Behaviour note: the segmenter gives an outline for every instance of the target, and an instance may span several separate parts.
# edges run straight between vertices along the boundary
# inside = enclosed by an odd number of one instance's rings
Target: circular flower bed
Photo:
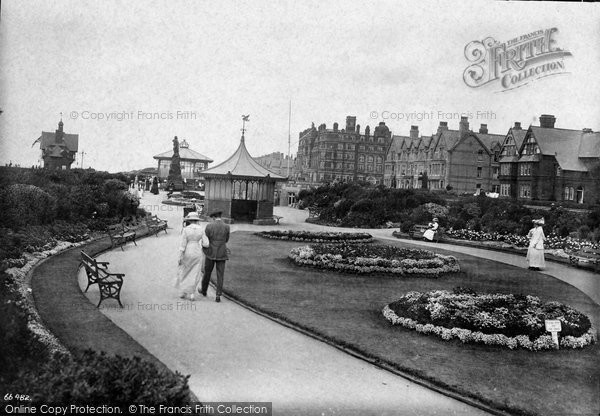
[[[437,276],[443,273],[456,272],[460,271],[458,260],[452,256],[446,256],[425,250],[408,249],[390,245],[331,244],[313,244],[290,250],[289,258],[297,264],[313,266],[318,268],[335,270],[345,272],[364,274],[372,273],[413,274]]]
[[[328,243],[341,242],[366,243],[374,241],[374,238],[369,233],[355,233],[333,232],[312,232],[308,231],[276,230],[271,231],[266,231],[255,233],[255,234],[265,238],[285,240]]]
[[[399,325],[427,334],[434,334],[445,340],[456,338],[465,343],[469,342],[503,346],[512,349],[519,347],[535,351],[555,348],[551,335],[545,331],[545,319],[556,319],[561,321],[562,330],[559,334],[559,344],[561,348],[581,348],[595,342],[594,335],[589,318],[575,309],[558,302],[543,302],[537,297],[511,294],[478,294],[470,290],[457,288],[453,292],[441,290],[422,293],[418,292],[409,292],[398,300],[386,306],[383,310],[384,317],[395,325]]]

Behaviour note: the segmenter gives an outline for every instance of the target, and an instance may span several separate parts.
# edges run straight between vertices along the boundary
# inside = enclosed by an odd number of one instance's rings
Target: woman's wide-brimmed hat
[[[533,222],[535,224],[544,225],[545,223],[545,221],[543,217],[539,219],[534,219]]]
[[[184,221],[199,221],[201,220],[197,212],[189,212],[185,218],[184,216]]]
[[[438,222],[438,218],[436,217],[432,219],[434,220],[432,221]]]

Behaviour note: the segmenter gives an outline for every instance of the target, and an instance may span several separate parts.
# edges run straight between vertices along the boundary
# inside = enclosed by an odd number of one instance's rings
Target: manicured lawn
[[[312,268],[295,266],[287,258],[290,249],[303,244],[296,242],[274,241],[261,238],[250,233],[236,232],[229,243],[233,253],[226,269],[225,292],[262,311],[298,325],[330,340],[388,364],[400,370],[461,394],[474,398],[491,406],[517,414],[556,415],[570,414],[575,415],[599,414],[599,346],[595,344],[584,349],[536,352],[473,344],[463,344],[458,340],[446,341],[432,335],[425,335],[389,324],[381,314],[382,307],[409,291],[450,290],[457,286],[470,287],[479,292],[521,293],[539,296],[543,300],[556,300],[567,304],[588,315],[596,329],[600,318],[600,308],[581,292],[568,284],[540,273],[469,256],[436,249],[440,254],[451,254],[459,259],[463,272],[437,278],[369,276],[320,271]],[[388,244],[411,247],[408,243],[384,241]]]

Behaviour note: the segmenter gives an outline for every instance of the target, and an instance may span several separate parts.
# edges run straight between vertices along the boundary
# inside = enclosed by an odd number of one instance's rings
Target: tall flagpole
[[[287,172],[287,176],[289,179],[290,174],[290,170],[291,146],[291,100],[290,98],[289,105],[289,110],[288,131],[288,151]]]

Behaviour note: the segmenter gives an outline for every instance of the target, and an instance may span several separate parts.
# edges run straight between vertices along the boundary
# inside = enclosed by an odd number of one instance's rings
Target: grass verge
[[[230,242],[233,255],[227,266],[226,291],[239,300],[263,312],[296,325],[336,344],[350,349],[396,369],[463,396],[472,398],[499,410],[521,415],[578,414],[597,414],[599,409],[598,389],[600,377],[597,371],[600,365],[598,344],[579,350],[568,350],[535,352],[505,349],[495,346],[463,344],[456,340],[446,341],[389,324],[381,314],[382,307],[409,291],[450,290],[457,286],[470,287],[479,292],[519,293],[537,295],[543,300],[556,300],[567,304],[588,315],[597,329],[600,315],[600,307],[579,290],[553,277],[520,268],[466,255],[435,249],[442,254],[451,254],[459,259],[462,272],[438,278],[404,278],[381,276],[363,276],[329,272],[295,266],[287,258],[290,249],[299,246],[298,242],[270,241],[241,231]],[[412,247],[404,242],[392,242],[397,245]]]

